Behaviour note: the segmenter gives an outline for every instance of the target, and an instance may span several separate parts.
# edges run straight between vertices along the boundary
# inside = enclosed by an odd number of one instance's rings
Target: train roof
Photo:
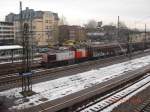
[[[108,43],[106,44],[90,44],[90,47],[95,48],[102,48],[113,47],[123,45],[125,45],[125,43]]]
[[[60,50],[50,49],[48,50],[50,51],[45,54],[51,55],[55,55],[57,53],[62,53],[70,51],[71,50]]]
[[[22,49],[22,46],[18,45],[6,45],[4,46],[0,46],[0,50],[11,50]]]

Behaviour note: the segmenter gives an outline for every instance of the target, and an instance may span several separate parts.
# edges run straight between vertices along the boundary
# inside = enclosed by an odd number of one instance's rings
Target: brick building
[[[86,35],[85,30],[83,27],[74,25],[70,26],[66,25],[62,25],[60,26],[59,27],[59,43],[62,43],[66,41],[67,40],[69,40],[82,41],[86,39]]]

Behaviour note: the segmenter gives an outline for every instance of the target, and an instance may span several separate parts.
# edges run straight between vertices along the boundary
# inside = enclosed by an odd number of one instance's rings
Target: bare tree
[[[119,23],[119,28],[126,29],[128,29],[127,25],[123,22],[121,20]]]
[[[91,20],[84,26],[87,28],[96,28],[97,26],[97,22],[95,20]]]
[[[107,25],[112,26],[116,26],[116,24],[112,22],[111,22]]]
[[[59,25],[68,25],[68,23],[65,16],[62,15],[59,22]]]

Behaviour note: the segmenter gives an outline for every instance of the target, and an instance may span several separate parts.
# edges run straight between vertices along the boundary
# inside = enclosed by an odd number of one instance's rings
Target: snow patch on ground
[[[13,101],[14,105],[15,106],[10,107],[10,109],[20,109],[27,108],[49,101],[74,93],[97,84],[107,81],[111,79],[119,76],[124,74],[129,71],[133,71],[150,64],[150,56],[146,56],[141,58],[131,60],[117,64],[112,65],[105,67],[97,69],[94,69],[83,73],[79,73],[75,75],[71,76],[69,76],[57,79],[44,82],[36,84],[33,85],[33,91],[37,93],[37,94],[34,95],[26,98],[30,101],[25,102],[23,97],[22,96],[19,92],[21,92],[21,88],[16,88],[1,92],[0,91],[0,96],[5,96],[9,99]],[[40,99],[48,99],[44,101]]]

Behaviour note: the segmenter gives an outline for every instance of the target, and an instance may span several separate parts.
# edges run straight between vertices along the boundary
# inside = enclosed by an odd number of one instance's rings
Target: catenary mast
[[[22,56],[22,69],[20,73],[20,75],[22,78],[22,91],[21,93],[25,96],[31,95],[33,93],[32,90],[32,79],[31,64],[31,46],[29,40],[30,40],[29,37],[30,37],[29,34],[29,24],[24,22],[23,21],[22,3],[21,1],[20,4],[20,35],[23,49]]]

